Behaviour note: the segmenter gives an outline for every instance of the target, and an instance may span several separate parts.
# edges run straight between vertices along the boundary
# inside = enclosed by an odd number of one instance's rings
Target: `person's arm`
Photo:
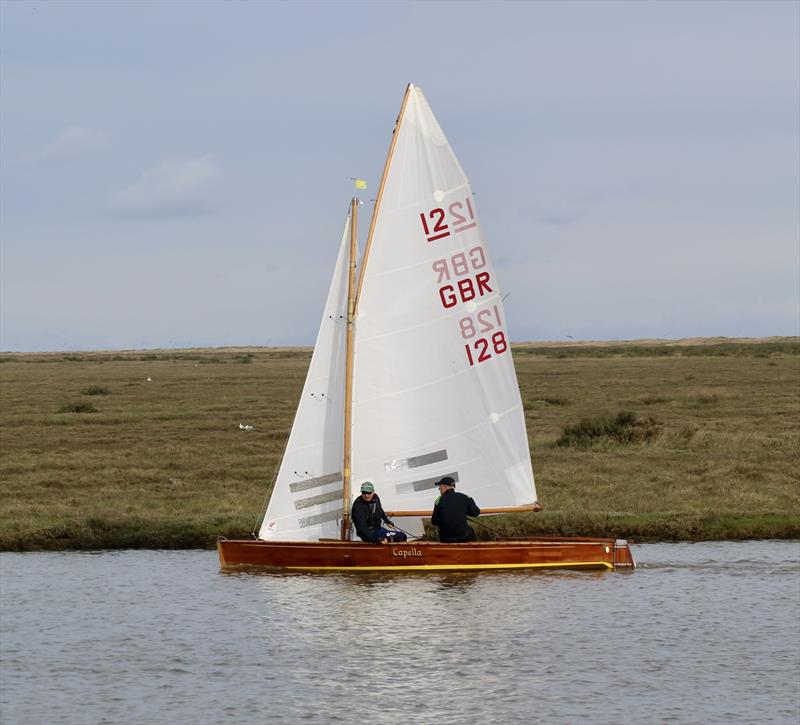
[[[435,526],[439,526],[439,507],[438,509],[439,498],[437,498],[436,502],[435,502],[431,517],[431,524]]]
[[[356,530],[357,535],[363,540],[368,539],[369,538],[367,528],[367,513],[364,506],[359,505],[359,499],[356,499],[353,504],[351,511],[351,518]]]
[[[476,517],[480,515],[480,510],[475,503],[473,499],[470,496],[468,500],[467,511],[468,515],[471,516]]]

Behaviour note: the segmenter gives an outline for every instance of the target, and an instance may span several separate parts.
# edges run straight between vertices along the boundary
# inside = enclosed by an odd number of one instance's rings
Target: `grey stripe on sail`
[[[425,490],[433,488],[436,481],[440,480],[443,476],[449,476],[453,478],[456,483],[460,480],[457,472],[450,473],[445,473],[429,478],[398,484],[395,487],[396,493],[401,494],[411,493]]]
[[[289,487],[291,492],[295,493],[331,483],[337,482],[342,480],[342,472],[336,472],[338,473],[329,474],[297,482],[291,483]]]
[[[333,521],[339,519],[341,516],[341,511],[337,510],[319,514],[307,517],[301,518],[298,521],[299,526],[302,528],[329,521]]]
[[[448,456],[446,448],[434,452],[411,457],[404,459],[394,459],[384,464],[384,468],[388,473],[396,470],[419,467],[442,461],[447,460]]]
[[[409,468],[414,468],[445,460],[447,460],[448,457],[446,449],[441,450],[430,453],[408,458],[408,464]]]
[[[296,500],[294,505],[297,510],[303,509],[337,500],[341,501],[343,496],[343,488],[330,492],[307,498]]]

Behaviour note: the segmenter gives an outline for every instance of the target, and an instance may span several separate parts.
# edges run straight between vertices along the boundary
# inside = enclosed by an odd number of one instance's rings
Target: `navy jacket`
[[[465,541],[474,537],[474,533],[467,523],[467,516],[480,516],[480,510],[472,498],[449,488],[435,503],[431,518],[431,523],[439,527],[439,536],[441,541]]]
[[[381,528],[381,522],[390,523],[382,507],[379,497],[376,493],[370,502],[366,502],[361,495],[358,496],[353,503],[351,511],[351,518],[356,530],[356,532],[361,540],[367,542],[375,542],[374,534],[377,529]]]

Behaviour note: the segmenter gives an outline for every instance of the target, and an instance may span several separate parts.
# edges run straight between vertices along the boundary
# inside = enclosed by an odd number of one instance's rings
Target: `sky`
[[[310,345],[315,339],[353,186],[352,176],[368,180],[361,216],[362,240],[406,83],[421,86],[470,181],[505,302],[508,327],[513,341],[800,335],[800,1],[741,2],[210,2],[93,2],[2,0],[0,4],[0,350],[23,351]]]

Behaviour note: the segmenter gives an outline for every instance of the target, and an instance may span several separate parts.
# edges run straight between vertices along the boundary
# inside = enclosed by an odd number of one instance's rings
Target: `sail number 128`
[[[464,346],[469,364],[472,366],[490,359],[495,355],[501,354],[509,348],[503,331],[498,331],[489,338],[479,338]]]
[[[495,355],[503,354],[508,348],[504,332],[501,328],[502,322],[498,306],[494,305],[493,307],[480,310],[474,317],[470,315],[464,317],[458,322],[463,339],[472,341],[464,346],[470,367],[490,359]],[[479,334],[486,335],[473,340]],[[493,329],[498,331],[492,333]]]

